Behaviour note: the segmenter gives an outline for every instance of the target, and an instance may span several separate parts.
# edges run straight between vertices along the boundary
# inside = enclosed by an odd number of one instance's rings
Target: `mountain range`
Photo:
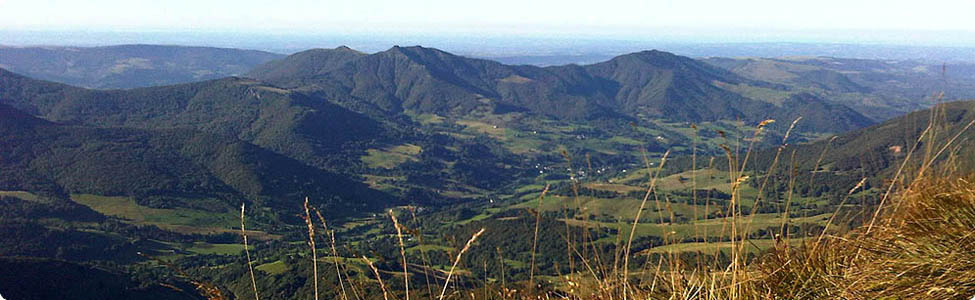
[[[544,67],[504,64],[454,55],[434,48],[397,46],[371,55],[345,47],[310,50],[265,62],[244,75],[182,84],[117,90],[95,90],[35,79],[0,69],[0,100],[9,119],[23,122],[7,123],[5,135],[18,138],[7,153],[34,153],[6,160],[18,176],[8,176],[3,189],[28,190],[43,187],[53,193],[68,194],[82,193],[136,196],[143,204],[193,206],[193,199],[220,199],[224,206],[245,198],[267,204],[305,194],[331,200],[334,207],[375,207],[396,202],[381,195],[414,195],[414,201],[443,201],[436,191],[446,189],[472,195],[532,178],[522,174],[562,161],[557,148],[587,136],[598,138],[626,137],[615,144],[568,145],[573,154],[603,148],[594,159],[611,165],[618,153],[638,154],[632,141],[643,140],[654,151],[687,146],[691,138],[678,128],[694,123],[740,122],[722,131],[768,119],[787,120],[803,117],[795,131],[812,136],[864,128],[874,121],[823,93],[807,92],[801,82],[759,78],[746,72],[654,50],[623,55],[601,63]],[[824,70],[816,82],[823,90],[864,92],[869,89]],[[789,96],[776,99],[755,96],[754,90]],[[718,145],[700,145],[703,151],[719,151]],[[789,123],[780,122],[771,129],[782,132]],[[68,168],[58,162],[72,162],[78,165]],[[564,131],[545,129],[555,124]],[[363,174],[386,179],[363,179]],[[81,142],[81,136],[100,147]]]
[[[60,82],[84,87],[103,89],[128,88],[175,84],[214,79],[242,74],[259,65],[283,56],[279,54],[260,51],[222,48],[155,45],[121,45],[97,47],[8,47],[0,46],[0,67],[35,78]]]
[[[490,106],[496,111],[524,111],[561,120],[572,120],[657,118],[689,122],[704,122],[722,120],[741,120],[755,122],[771,118],[790,118],[794,110],[824,110],[831,118],[812,116],[801,126],[811,131],[839,132],[868,125],[871,121],[854,111],[810,94],[797,94],[777,104],[750,98],[723,87],[745,85],[785,91],[790,87],[746,78],[695,60],[660,51],[647,51],[620,56],[606,62],[582,66],[574,65],[547,67],[511,66],[487,60],[467,58],[431,48],[397,46],[386,51],[368,55],[350,53],[350,49],[316,50],[296,54],[257,69],[247,75],[281,87],[306,92],[357,110],[385,115],[408,111],[460,117],[480,106]],[[292,72],[281,72],[290,66],[314,66],[315,75],[295,68]]]
[[[826,99],[835,99],[878,122],[926,108],[939,102],[951,99],[970,99],[975,97],[975,65],[962,63],[935,64],[908,60],[877,60],[823,57],[743,58],[724,58],[716,57],[701,60],[747,78],[794,86],[793,90],[815,94]]]

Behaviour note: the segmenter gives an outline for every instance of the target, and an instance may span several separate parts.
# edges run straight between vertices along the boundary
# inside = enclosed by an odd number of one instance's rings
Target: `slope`
[[[326,167],[347,165],[346,156],[357,156],[366,145],[382,139],[385,131],[382,124],[359,114],[319,99],[269,86],[249,79],[231,78],[170,86],[106,91],[81,89],[65,85],[31,79],[0,69],[0,102],[55,122],[103,127],[126,127],[150,129],[186,128],[238,138],[318,167]]]
[[[120,128],[92,128],[57,124],[35,118],[6,105],[0,105],[0,134],[5,142],[0,147],[0,166],[4,171],[0,176],[0,190],[21,190],[59,195],[86,194],[133,197],[140,205],[152,207],[183,207],[221,211],[246,201],[265,207],[296,211],[301,198],[308,196],[316,203],[348,213],[363,209],[374,209],[394,203],[390,197],[344,176],[308,166],[300,162],[233,138],[186,129],[147,130]]]
[[[0,293],[9,299],[171,299],[206,299],[195,292],[193,286],[185,282],[175,282],[171,284],[150,284],[146,282],[140,282],[130,274],[58,260],[49,259],[2,257],[0,263],[5,271],[0,274]]]
[[[930,162],[932,166],[937,166],[939,162],[950,160],[957,169],[963,170],[975,166],[972,150],[975,132],[969,125],[975,118],[975,101],[961,101],[941,104],[929,109],[919,111],[872,126],[807,144],[788,145],[783,148],[776,170],[771,174],[773,178],[769,191],[788,189],[790,161],[796,168],[796,191],[802,195],[819,196],[823,194],[845,194],[863,178],[867,179],[865,189],[887,186],[903,165],[902,175],[916,174],[922,165]],[[759,150],[752,154],[748,171],[761,176],[772,165],[778,149]],[[675,170],[688,170],[690,165],[690,158],[680,158],[672,161],[671,167]],[[713,165],[725,170],[728,164],[724,157],[716,157]],[[762,180],[749,180],[752,185],[760,184]],[[909,159],[907,164],[903,164],[904,159]]]

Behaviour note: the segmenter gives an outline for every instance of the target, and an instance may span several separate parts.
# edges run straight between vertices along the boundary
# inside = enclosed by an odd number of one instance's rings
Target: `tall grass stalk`
[[[898,168],[883,196],[868,224],[865,234],[869,234],[873,228],[877,219],[890,196],[893,189],[896,185],[904,170],[910,161],[913,154],[922,142],[924,138],[932,129],[934,123],[930,122],[927,128],[923,130],[915,143],[905,156],[904,160]]]
[[[500,293],[503,300],[507,299],[507,295],[508,291],[506,285],[504,262],[503,255],[500,247],[496,247],[496,249],[498,256],[500,272],[501,291]]]
[[[662,157],[657,170],[651,177],[648,189],[634,218],[634,221],[630,231],[625,250],[623,260],[624,258],[623,277],[623,299],[626,300],[629,288],[628,278],[629,268],[630,252],[632,248],[632,242],[635,235],[636,228],[643,210],[644,210],[651,194],[653,193],[659,176],[671,150],[667,150]],[[652,171],[648,169],[648,173]]]
[[[692,179],[692,187],[691,191],[692,197],[693,216],[694,220],[699,220],[698,206],[697,202],[698,198],[697,187],[698,189],[697,176],[698,171],[697,168],[697,144],[699,136],[698,129],[695,124],[691,124],[690,126],[693,131],[692,146],[691,145],[692,153],[691,177]],[[695,224],[694,229],[694,237],[701,238],[700,233],[697,224]],[[704,238],[706,239],[706,235]]]
[[[341,276],[344,275],[345,280],[349,284],[349,288],[357,300],[362,300],[354,281],[349,276],[347,268],[343,264],[342,272],[339,276],[342,281]],[[333,257],[335,258],[336,267],[338,268],[339,256],[336,247],[335,233],[334,230],[329,231],[330,245]]]
[[[574,249],[573,240],[571,229],[569,222],[568,210],[564,201],[560,201],[560,209],[563,215],[565,231],[564,239],[566,243],[566,257],[568,261],[569,269],[570,274],[574,272],[574,257],[572,251]],[[570,179],[573,183],[573,188],[576,188],[576,181],[574,172],[572,168],[571,159],[567,151],[563,150],[561,153],[568,162],[568,170],[570,177]],[[578,208],[578,196],[575,199]]]
[[[409,291],[410,291],[409,284],[409,275],[407,267],[407,261],[404,242],[402,236],[402,230],[401,226],[396,217],[394,212],[391,208],[388,212],[392,220],[397,233],[397,236],[400,248],[400,252],[402,259],[404,281],[405,291],[405,296],[406,300],[410,300]]]
[[[777,167],[782,151],[789,145],[788,140],[793,130],[802,117],[797,117],[791,124],[785,133],[779,147],[777,147],[772,163],[765,172],[766,175],[758,190],[756,198],[748,215],[753,216],[757,213],[760,202],[763,197],[766,188],[770,178]],[[755,218],[751,217],[745,226],[745,230],[742,231],[742,242],[738,251],[743,252],[748,233]],[[788,219],[788,215],[787,213],[783,215],[784,221]],[[741,172],[744,172],[745,165],[743,164]],[[765,125],[759,124],[760,129]],[[756,134],[756,140],[758,137]]]
[[[316,216],[317,216],[321,224],[324,231],[325,232],[329,233],[328,236],[330,240],[330,247],[333,252],[333,260],[342,295],[342,300],[348,300],[347,292],[346,291],[339,265],[339,259],[335,246],[334,233],[328,230],[327,224],[324,217],[318,209],[315,209]]]
[[[378,269],[375,266],[372,261],[367,258],[366,256],[362,256],[362,258],[373,272],[376,277],[382,291],[384,300],[389,300],[389,296],[388,291],[384,282],[382,279]]]
[[[941,149],[931,157],[927,159],[927,163],[924,164],[919,171],[918,177],[923,177],[925,171],[931,167],[934,163],[958,138],[975,124],[975,120],[972,120],[963,128],[952,137],[949,141],[945,143]]]
[[[794,149],[791,155],[790,162],[790,166],[788,188],[786,203],[785,203],[783,211],[782,222],[780,228],[780,233],[779,237],[784,239],[786,241],[786,245],[788,245],[787,227],[790,217],[789,211],[793,198],[795,187],[795,183],[797,175],[797,164],[795,160],[796,154],[796,150]]]
[[[318,300],[319,298],[318,280],[317,259],[317,255],[315,243],[315,233],[314,226],[311,220],[310,213],[309,202],[308,197],[305,197],[304,206],[304,213],[305,211],[304,219],[306,223],[308,232],[308,243],[311,249],[312,255],[313,278],[314,288],[314,299]]]
[[[445,294],[450,282],[450,280],[455,270],[461,259],[462,255],[468,251],[477,238],[485,232],[485,228],[482,228],[472,236],[462,249],[457,255],[451,268],[448,273],[444,286],[440,295],[438,299],[444,299]]]
[[[551,186],[547,184],[539,196],[538,201],[537,209],[534,213],[535,217],[535,224],[533,238],[533,242],[532,246],[530,268],[529,273],[529,279],[528,286],[530,291],[534,291],[534,279],[536,264],[536,256],[539,230],[541,218],[541,207],[545,197]]]
[[[427,293],[431,300],[435,299],[434,298],[434,293],[432,289],[433,284],[431,282],[429,273],[431,269],[430,265],[430,260],[424,251],[419,251],[422,261],[424,265],[424,275],[426,282]],[[411,215],[414,226],[416,229],[414,232],[420,246],[424,246],[423,229],[421,224],[417,219],[414,206],[410,206],[408,209]],[[434,278],[434,283],[438,283],[437,278]]]
[[[814,165],[813,169],[811,170],[809,183],[808,186],[812,189],[816,175],[819,171],[819,166],[820,168],[822,162],[825,158],[833,143],[839,136],[833,136],[827,141],[825,146],[823,150]],[[808,205],[809,198],[803,203],[803,207],[804,206]],[[803,217],[807,216],[804,211]]]
[[[244,250],[245,252],[248,265],[249,273],[251,281],[254,294],[255,300],[259,300],[259,293],[257,288],[256,279],[254,274],[253,263],[249,251],[248,246],[248,242],[245,227],[245,204],[242,202],[240,215],[241,225],[241,233],[243,241]]]

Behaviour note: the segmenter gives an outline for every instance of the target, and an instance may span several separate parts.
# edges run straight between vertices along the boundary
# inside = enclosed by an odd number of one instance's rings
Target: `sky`
[[[3,32],[22,32],[18,36],[7,34],[7,40],[42,43],[55,43],[65,35],[41,39],[42,35],[30,32],[84,32],[222,33],[280,35],[331,35],[360,36],[436,35],[466,38],[489,37],[524,37],[725,42],[801,42],[872,43],[906,45],[975,46],[975,19],[970,16],[975,9],[975,1],[918,0],[819,0],[815,1],[757,0],[706,1],[702,0],[504,0],[478,1],[448,0],[281,0],[172,0],[162,1],[128,0],[124,1],[106,0],[66,1],[60,0],[0,0],[0,44],[5,44]],[[80,39],[76,33],[68,38]]]
[[[975,1],[913,0],[862,1],[854,0],[825,0],[809,1],[763,0],[708,1],[698,0],[502,0],[480,1],[440,0],[392,0],[322,1],[300,0],[283,1],[253,0],[171,0],[165,1],[125,0],[105,0],[68,1],[58,0],[0,0],[0,28],[58,30],[73,29],[138,31],[153,30],[338,33],[401,32],[482,32],[504,34],[594,34],[627,35],[633,31],[671,29],[706,32],[713,31],[730,33],[740,29],[786,31],[857,30],[962,31],[975,30],[975,18],[970,17],[975,8]]]

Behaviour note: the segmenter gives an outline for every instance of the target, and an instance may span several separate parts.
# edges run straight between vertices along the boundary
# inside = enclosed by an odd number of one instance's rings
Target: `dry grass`
[[[318,209],[315,209],[316,216],[317,216],[323,228],[323,231],[329,233],[330,247],[332,251],[334,264],[341,291],[341,295],[343,300],[348,300],[348,297],[341,271],[339,265],[339,258],[335,246],[334,233],[328,230],[328,227],[324,217]]]
[[[304,203],[304,209],[305,215],[303,216],[307,226],[308,234],[308,243],[312,253],[313,280],[314,284],[314,299],[318,300],[319,298],[318,280],[317,259],[317,255],[315,241],[315,231],[313,223],[310,216],[309,200],[306,196]]]
[[[395,215],[395,214],[391,208],[388,212],[393,222],[396,231],[399,244],[400,248],[400,252],[402,260],[404,282],[404,286],[405,296],[406,300],[410,300],[409,287],[409,275],[408,271],[407,266],[408,265],[406,255],[402,232],[402,228]]]
[[[372,261],[365,256],[362,256],[362,258],[373,272],[379,284],[383,294],[384,300],[388,300],[389,298],[389,294],[387,290],[386,286],[380,275],[379,271],[375,266]]]
[[[475,233],[465,245],[462,250],[458,253],[450,270],[447,275],[442,291],[438,299],[444,299],[444,297],[450,282],[450,280],[455,270],[461,259],[462,255],[468,251],[477,238],[485,232],[486,228],[482,228],[477,232]]]
[[[699,254],[693,262],[668,251],[660,251],[648,257],[640,268],[631,270],[631,259],[651,251],[633,254],[634,235],[651,197],[662,226],[665,213],[674,216],[673,207],[656,192],[658,180],[669,153],[665,153],[655,168],[646,160],[646,192],[637,211],[627,238],[619,233],[611,262],[600,258],[593,241],[587,240],[588,222],[568,218],[565,198],[560,198],[566,225],[565,239],[567,256],[560,262],[566,274],[558,274],[556,286],[544,288],[536,283],[537,277],[553,278],[536,274],[536,255],[541,218],[540,209],[549,187],[545,187],[539,196],[527,286],[524,290],[509,289],[504,274],[505,261],[499,247],[497,257],[501,269],[499,290],[491,293],[485,261],[485,274],[479,281],[474,277],[455,292],[447,293],[462,258],[486,229],[481,228],[456,255],[443,283],[438,299],[457,298],[479,299],[476,290],[481,287],[484,299],[782,299],[968,299],[975,295],[975,219],[975,176],[964,176],[938,170],[934,163],[975,121],[948,136],[943,145],[932,145],[939,132],[933,123],[926,128],[896,170],[878,206],[866,214],[866,225],[846,233],[829,231],[845,203],[865,185],[866,177],[848,191],[817,237],[790,240],[786,230],[796,177],[795,153],[790,161],[789,190],[782,219],[774,224],[781,232],[768,251],[756,259],[750,259],[748,248],[755,245],[748,234],[756,219],[756,209],[768,182],[768,177],[758,184],[758,192],[750,211],[743,211],[741,186],[749,180],[745,172],[752,157],[752,148],[772,119],[758,125],[743,156],[737,147],[724,146],[728,167],[728,182],[731,198],[723,219],[711,220],[721,224],[721,234],[731,240],[720,244],[731,251],[724,261]],[[410,285],[403,231],[419,236],[422,245],[422,233],[403,227],[391,209],[390,214],[399,242],[405,291],[389,291],[373,261],[361,256],[375,276],[386,300],[403,294],[410,299]],[[798,118],[788,129],[769,168],[757,171],[773,174]],[[314,230],[308,219],[307,198],[305,206],[313,264],[317,264],[314,242]],[[906,179],[911,159],[921,159],[920,167],[908,183]],[[576,211],[580,209],[578,187],[583,185],[573,178]],[[342,272],[336,259],[336,272],[346,300]],[[817,169],[830,150],[828,143],[815,165]],[[583,226],[579,231],[569,231],[570,220]],[[665,240],[666,245],[677,245],[678,239]],[[332,255],[338,257],[332,236]],[[425,268],[429,269],[429,258],[423,257]],[[428,275],[426,284],[429,296],[431,283]],[[313,268],[315,277],[317,298],[317,268]],[[419,224],[411,209],[414,224]],[[695,175],[693,187],[699,186]],[[240,224],[243,230],[243,207]]]
[[[664,154],[660,164],[656,173],[652,173],[649,186],[646,193],[636,214],[634,220],[627,242],[624,252],[623,283],[623,299],[627,299],[629,284],[628,277],[630,272],[629,271],[630,252],[634,235],[642,213],[650,196],[654,193],[655,186],[660,173],[666,161],[669,151]],[[659,204],[657,204],[658,210],[659,212]],[[648,165],[648,171],[649,169],[649,162]]]
[[[564,277],[569,286],[588,287],[519,295],[523,299],[548,298],[554,296],[572,299],[896,299],[967,299],[975,295],[975,250],[975,206],[975,177],[943,176],[924,176],[932,163],[971,125],[967,125],[941,146],[928,149],[921,168],[913,181],[905,186],[902,179],[907,163],[902,164],[887,189],[887,193],[866,226],[845,234],[830,234],[828,229],[836,221],[839,209],[831,215],[819,237],[801,240],[799,244],[789,242],[784,230],[770,252],[753,261],[747,261],[742,250],[751,242],[741,233],[737,219],[743,219],[746,229],[752,221],[740,209],[740,195],[737,187],[748,178],[743,175],[748,160],[738,161],[730,147],[726,148],[732,177],[732,205],[728,212],[730,231],[725,231],[732,239],[731,263],[724,267],[718,262],[690,267],[690,263],[675,256],[662,255],[657,260],[646,264],[642,271],[632,272],[626,267],[631,243],[624,247],[622,276],[599,278],[594,274],[595,284],[579,284],[569,277]],[[843,204],[865,184],[862,179],[842,200]],[[928,129],[919,139],[917,145],[934,135],[933,129]],[[781,153],[781,147],[768,171],[772,172]],[[647,201],[652,192],[654,178],[651,174]],[[642,273],[644,278],[627,278]],[[790,179],[789,187],[794,186],[794,175]],[[916,145],[909,154],[919,150]],[[761,134],[761,124],[755,135]],[[788,220],[783,218],[782,229]]]
[[[975,295],[975,245],[975,190],[971,184],[973,176],[962,178],[927,178],[916,181],[902,193],[895,197],[897,203],[896,208],[886,209],[879,217],[878,225],[869,232],[864,228],[839,236],[830,236],[821,240],[810,240],[799,247],[790,247],[786,244],[779,244],[773,251],[755,262],[747,275],[751,278],[743,286],[750,291],[748,298],[759,299],[967,299]]]
[[[857,284],[850,286],[851,293],[876,298],[927,299],[944,299],[967,298],[975,296],[975,218],[975,192],[972,175],[965,178],[950,179],[936,178],[916,181],[911,188],[901,195],[898,204],[887,211],[883,224],[877,227],[876,231],[856,242],[864,251],[858,262],[864,262],[849,270],[851,278],[856,278]]]
[[[255,300],[259,300],[259,293],[257,287],[256,278],[254,274],[254,269],[253,264],[248,246],[247,237],[245,227],[245,204],[242,203],[241,208],[240,218],[241,222],[241,233],[243,241],[244,250],[245,252],[248,265],[248,268],[253,290],[254,294]]]
[[[533,241],[531,255],[531,260],[529,272],[529,281],[528,285],[529,289],[534,289],[534,280],[536,257],[538,239],[539,227],[541,219],[541,213],[540,208],[547,193],[550,187],[549,185],[546,185],[539,197],[538,206],[539,207],[534,213],[536,220],[534,230]]]

